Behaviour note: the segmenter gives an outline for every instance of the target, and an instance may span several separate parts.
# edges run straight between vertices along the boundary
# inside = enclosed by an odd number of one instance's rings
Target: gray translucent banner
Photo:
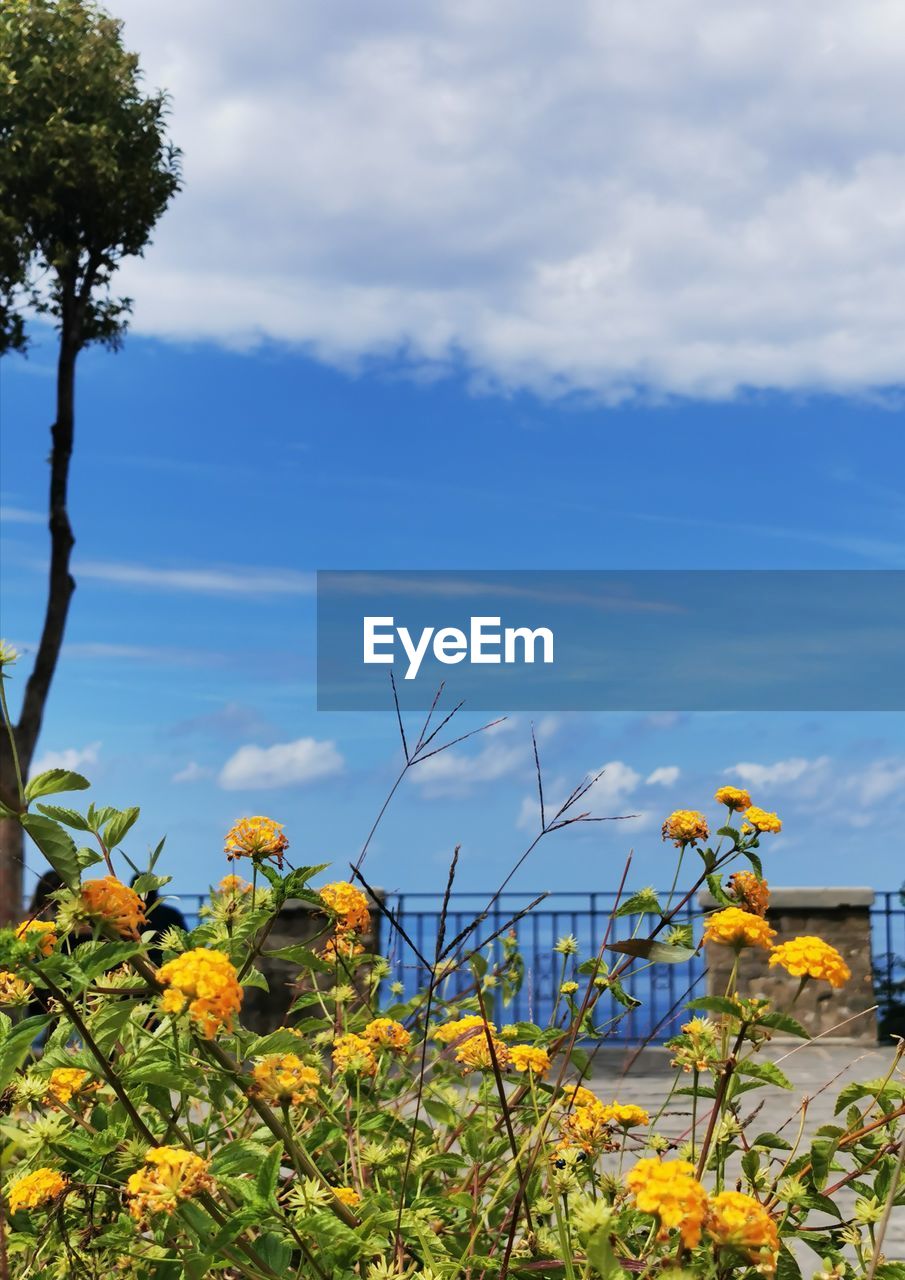
[[[318,573],[318,709],[323,710],[384,710],[392,706],[391,671],[403,709],[427,708],[443,681],[451,697],[476,710],[721,710],[872,711],[905,709],[905,571],[322,571]]]

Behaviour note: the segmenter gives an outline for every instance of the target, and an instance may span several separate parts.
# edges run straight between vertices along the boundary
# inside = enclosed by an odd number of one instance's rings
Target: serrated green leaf
[[[654,939],[635,939],[610,944],[607,949],[638,958],[648,959],[653,963],[681,963],[690,960],[695,954],[695,949],[680,945],[672,946]]]
[[[118,846],[139,817],[140,809],[134,806],[115,813],[104,826],[103,837],[106,847],[111,850]]]
[[[282,1143],[275,1143],[268,1151],[261,1164],[257,1174],[255,1186],[258,1197],[267,1204],[271,1204],[274,1199],[280,1172],[282,1152]]]
[[[740,1075],[751,1077],[764,1082],[773,1084],[787,1090],[792,1090],[793,1084],[775,1063],[765,1061],[757,1062],[748,1061],[739,1063],[736,1069]]]
[[[44,815],[73,829],[86,832],[91,830],[84,816],[76,810],[63,806],[40,804],[36,808]]]
[[[26,800],[30,801],[40,796],[64,792],[89,789],[91,783],[80,774],[73,771],[61,768],[55,768],[43,772],[37,775],[28,782],[25,787]]]
[[[73,840],[61,826],[48,817],[32,814],[22,814],[20,818],[21,823],[28,834],[66,885],[74,889],[79,883],[80,869],[76,848]]]
[[[37,1035],[51,1020],[45,1014],[25,1019],[5,1031],[0,1039],[0,1093],[4,1090],[16,1072],[28,1056],[32,1043]]]
[[[803,1025],[790,1015],[782,1012],[773,1012],[761,1016],[758,1020],[759,1024],[774,1029],[779,1030],[802,1039],[811,1040],[811,1035]]]
[[[615,917],[619,918],[634,915],[651,913],[662,914],[659,898],[652,887],[647,887],[630,896],[624,903],[619,906],[615,913]]]
[[[689,1010],[710,1012],[738,1018],[739,1012],[737,1002],[726,996],[705,996],[689,1001],[686,1006]]]

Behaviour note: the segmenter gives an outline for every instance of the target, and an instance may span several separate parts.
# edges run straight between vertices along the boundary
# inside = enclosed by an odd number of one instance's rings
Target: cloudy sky
[[[318,568],[903,567],[902,405],[905,298],[905,29],[896,3],[574,3],[297,3],[113,2],[152,84],[172,92],[172,135],[184,151],[185,185],[144,260],[124,265],[120,287],[136,299],[132,336],[120,356],[91,352],[82,360],[72,503],[79,588],[41,749],[45,760],[83,765],[106,801],[144,805],[139,841],[167,832],[181,890],[200,889],[220,872],[221,831],[243,811],[283,817],[300,859],[354,856],[398,767],[392,717],[314,712],[312,572]],[[593,795],[595,811],[640,816],[563,835],[521,874],[522,887],[611,888],[631,846],[641,881],[662,879],[658,824],[673,806],[702,806],[720,781],[742,781],[787,818],[779,880],[826,884],[829,859],[840,877],[893,887],[905,768],[902,718],[875,716],[564,716],[543,720],[542,752],[551,794],[566,794],[586,770],[608,766]],[[372,874],[389,887],[434,889],[453,844],[463,842],[463,884],[492,887],[529,837],[534,814],[527,715],[412,773],[373,849]],[[51,345],[38,333],[31,356],[3,368],[4,631],[27,648],[38,636],[46,545],[42,511],[53,370]]]

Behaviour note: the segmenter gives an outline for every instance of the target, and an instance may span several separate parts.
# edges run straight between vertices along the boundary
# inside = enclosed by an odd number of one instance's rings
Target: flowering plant
[[[481,938],[482,916],[456,938],[445,939],[445,907],[425,989],[406,999],[369,943],[376,903],[360,874],[315,888],[322,867],[291,867],[283,826],[259,815],[234,825],[225,843],[229,859],[252,859],[253,885],[231,872],[214,890],[198,927],[155,936],[144,896],[165,886],[157,850],[131,892],[116,874],[126,857],[118,851],[138,812],[32,803],[57,791],[87,787],[79,776],[54,769],[23,786],[18,818],[64,881],[50,915],[0,932],[0,1088],[3,1094],[0,1278],[126,1277],[138,1280],[422,1277],[426,1280],[669,1277],[818,1276],[904,1280],[905,1264],[884,1258],[882,1242],[890,1216],[902,1203],[904,1090],[898,1050],[884,1078],[843,1090],[834,1124],[809,1134],[804,1104],[796,1137],[759,1131],[751,1091],[786,1088],[789,1082],[764,1050],[774,1035],[809,1036],[791,1014],[737,988],[738,958],[753,947],[801,981],[839,985],[848,975],[844,959],[821,938],[773,939],[758,848],[780,823],[730,787],[717,793],[730,816],[710,844],[711,822],[697,810],[678,810],[663,824],[663,839],[702,863],[692,890],[663,902],[650,890],[622,898],[612,914],[637,918],[631,944],[610,943],[612,918],[585,957],[571,935],[557,942],[560,993],[547,1024],[495,1025],[487,1006],[494,987],[511,994],[522,977],[516,922]],[[634,1005],[622,983],[633,968],[686,962],[696,945],[677,913],[705,881],[719,901],[704,933],[736,958],[726,991],[692,1000],[667,1050],[688,1121],[678,1136],[632,1097],[631,1075],[620,1083],[620,1100],[591,1073],[592,1055]],[[244,992],[261,984],[272,922],[290,896],[319,911],[319,935],[280,954],[298,967],[296,998],[284,1026],[262,1036],[242,1027]],[[569,824],[572,800],[551,820],[542,815],[543,835]],[[741,860],[749,865],[723,886],[722,871]],[[107,867],[102,881],[89,875],[97,860]],[[730,825],[734,813],[747,814],[746,829]],[[76,847],[73,830],[97,845]]]

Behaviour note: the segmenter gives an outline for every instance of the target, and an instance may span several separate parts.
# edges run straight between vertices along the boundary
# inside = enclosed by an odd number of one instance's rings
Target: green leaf
[[[90,827],[83,815],[72,809],[63,806],[40,804],[36,808],[44,815],[64,825],[79,831],[90,832]]]
[[[738,1018],[739,1010],[737,1002],[726,996],[706,996],[691,1000],[686,1007],[690,1010],[699,1010]]]
[[[763,868],[762,863],[758,855],[754,853],[751,849],[743,850],[745,856],[749,861],[758,877],[763,880]]]
[[[775,1063],[763,1061],[759,1062],[746,1061],[739,1064],[736,1069],[740,1075],[752,1077],[763,1082],[770,1083],[787,1090],[792,1090],[793,1086],[791,1082]]]
[[[842,1130],[837,1129],[833,1135],[818,1137],[812,1142],[810,1150],[810,1157],[812,1168],[812,1181],[818,1190],[822,1189],[826,1182],[838,1145],[839,1139],[842,1135]]]
[[[752,1143],[752,1147],[757,1147],[774,1150],[791,1150],[791,1144],[787,1140],[772,1132],[766,1132],[759,1135]]]
[[[40,796],[64,792],[88,789],[91,784],[85,777],[78,773],[62,768],[55,768],[43,772],[31,779],[25,786],[26,801],[30,801]]]
[[[30,814],[24,814],[19,818],[23,827],[57,873],[68,887],[75,888],[79,882],[80,870],[76,847],[73,840],[61,826],[47,817]]]
[[[114,815],[106,823],[103,833],[104,842],[107,848],[111,850],[119,845],[138,818],[140,811],[138,807],[131,807],[119,812],[114,811]]]
[[[7,1031],[0,1042],[0,1093],[6,1088],[15,1073],[26,1059],[36,1036],[49,1022],[50,1018],[44,1014],[24,1019]]]
[[[256,1192],[260,1199],[269,1205],[273,1202],[279,1178],[281,1164],[282,1148],[282,1143],[275,1143],[269,1150],[259,1168],[256,1180]]]
[[[615,912],[615,918],[627,916],[650,913],[663,914],[657,894],[652,887],[647,887],[634,894],[623,903]]]
[[[275,1233],[271,1231],[263,1234],[254,1244],[255,1253],[259,1256],[275,1271],[279,1274],[283,1274],[289,1265],[292,1251],[288,1243]]]
[[[92,1037],[103,1052],[109,1053],[120,1038],[134,1010],[138,1007],[139,1001],[131,999],[121,999],[104,1004],[92,1018],[91,1027]]]
[[[807,1040],[812,1039],[811,1035],[803,1025],[790,1015],[782,1012],[773,1012],[761,1016],[758,1020],[760,1025],[779,1030],[791,1035]]]
[[[249,1139],[238,1139],[226,1144],[216,1152],[211,1163],[211,1171],[214,1176],[228,1175],[257,1174],[261,1167],[268,1150],[260,1144]]]
[[[722,885],[722,873],[711,873],[706,878],[707,885],[710,892],[713,897],[720,906],[728,906],[735,905],[726,893]]]
[[[302,944],[296,944],[267,951],[263,953],[267,958],[281,959],[318,972],[330,972],[332,967],[308,947]]]
[[[695,950],[686,946],[678,945],[673,946],[653,939],[637,939],[609,944],[609,950],[649,960],[653,963],[681,963],[689,960],[695,955]]]
[[[791,1251],[783,1244],[778,1255],[775,1276],[775,1280],[802,1280],[802,1275],[799,1265]]]

